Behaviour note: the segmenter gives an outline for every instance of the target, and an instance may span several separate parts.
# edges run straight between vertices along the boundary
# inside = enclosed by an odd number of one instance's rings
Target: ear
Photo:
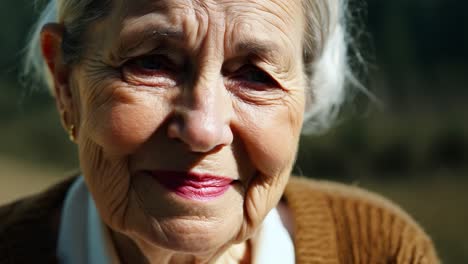
[[[55,23],[50,23],[45,25],[42,29],[40,37],[40,43],[43,57],[51,75],[53,88],[54,93],[58,110],[62,115],[62,123],[65,129],[68,129],[70,125],[75,125],[75,109],[73,106],[73,94],[70,85],[70,69],[68,65],[64,63],[62,48],[62,44],[64,29],[63,25]]]

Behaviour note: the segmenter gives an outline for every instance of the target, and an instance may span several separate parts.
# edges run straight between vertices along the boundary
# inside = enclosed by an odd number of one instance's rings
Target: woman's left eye
[[[277,86],[277,82],[268,74],[255,66],[251,65],[247,65],[242,67],[234,73],[232,78],[237,82],[241,82],[244,86],[248,86],[257,89],[264,89],[268,87],[271,88]]]
[[[265,84],[270,85],[275,83],[275,82],[272,77],[263,71],[258,68],[254,66],[248,65],[249,66],[245,66],[238,70],[238,72],[235,76],[235,78],[238,78],[248,82],[259,84]]]

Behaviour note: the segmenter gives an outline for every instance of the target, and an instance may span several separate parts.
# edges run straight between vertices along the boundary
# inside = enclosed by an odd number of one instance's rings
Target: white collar
[[[295,264],[295,254],[293,242],[288,232],[281,219],[277,209],[273,208],[265,218],[253,245],[253,264],[275,263],[288,264]]]
[[[93,200],[87,189],[83,177],[79,177],[72,185],[66,196],[62,212],[59,233],[57,253],[58,257],[60,263],[71,264],[80,264],[84,263],[95,264],[119,263],[117,255],[115,250],[108,230],[101,220],[98,213]]]
[[[79,177],[72,185],[66,196],[62,212],[59,233],[57,252],[60,263],[71,264],[79,264],[84,263],[95,264],[120,263],[108,230],[100,218],[92,198],[88,191],[83,179],[83,177]],[[289,234],[281,221],[278,211],[275,208],[269,212],[260,229],[253,245],[253,264],[271,263],[293,264],[295,260],[294,248],[293,243]]]

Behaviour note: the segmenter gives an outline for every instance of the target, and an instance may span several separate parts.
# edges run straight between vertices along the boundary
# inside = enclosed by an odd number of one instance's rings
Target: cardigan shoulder
[[[304,178],[292,177],[287,187],[285,194],[286,199],[296,219],[296,232],[300,233],[305,230],[311,231],[309,225],[313,223],[316,235],[320,232],[328,238],[325,242],[329,245],[329,255],[334,257],[336,263],[440,263],[431,240],[421,227],[404,211],[394,203],[381,196],[358,187],[333,182],[313,180]],[[307,240],[303,234],[297,234],[300,239],[298,245]]]
[[[0,263],[32,263],[36,262],[47,263],[56,263],[55,253],[60,215],[63,202],[67,191],[76,177],[72,177],[55,185],[40,193],[0,206]]]

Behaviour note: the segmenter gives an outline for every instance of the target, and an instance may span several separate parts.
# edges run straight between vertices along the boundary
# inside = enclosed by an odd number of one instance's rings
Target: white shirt
[[[84,182],[83,177],[79,177],[72,185],[65,198],[60,224],[57,251],[59,262],[67,264],[101,264],[120,263],[108,230],[100,218],[92,198]],[[275,207],[266,217],[260,229],[252,250],[253,256],[253,263],[264,264],[293,264],[295,260],[294,249],[293,243],[289,234],[283,224]]]

